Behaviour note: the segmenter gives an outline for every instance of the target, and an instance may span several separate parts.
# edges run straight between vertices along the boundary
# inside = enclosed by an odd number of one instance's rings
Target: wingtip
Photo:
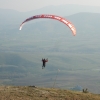
[[[21,28],[20,26],[19,30],[23,29]]]

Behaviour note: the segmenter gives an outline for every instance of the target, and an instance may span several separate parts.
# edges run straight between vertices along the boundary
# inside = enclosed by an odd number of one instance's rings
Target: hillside
[[[25,15],[22,19],[21,14],[14,12],[10,13],[10,9],[8,14],[7,11],[3,11],[2,16],[0,19],[1,23],[0,24],[0,85],[20,85],[18,86],[30,85],[35,84],[33,85],[40,86],[51,87],[55,79],[58,68],[60,71],[58,75],[56,83],[56,87],[59,87],[65,89],[70,89],[78,85],[85,88],[88,88],[91,93],[100,93],[100,59],[100,37],[99,30],[100,22],[99,17],[100,19],[100,14],[98,13],[79,13],[65,17],[67,19],[71,21],[75,26],[77,31],[77,36],[73,37],[71,32],[70,29],[60,22],[55,20],[39,20],[34,22],[34,21],[28,23],[23,27],[22,31],[19,31],[19,26],[26,16]],[[46,67],[43,71],[41,67],[42,65],[41,59],[44,58],[48,58],[49,62],[46,65]],[[26,17],[29,17],[28,13]],[[7,14],[6,16],[3,14]],[[15,15],[16,17],[12,16]]]
[[[50,88],[43,88],[31,86],[22,86],[24,87],[18,86],[0,86],[0,100],[100,100],[100,95],[97,94],[87,93],[80,92],[67,90],[58,89]]]

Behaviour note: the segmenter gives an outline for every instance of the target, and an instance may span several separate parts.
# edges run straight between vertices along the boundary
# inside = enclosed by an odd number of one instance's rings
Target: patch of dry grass
[[[86,93],[78,92],[67,90],[58,89],[46,88],[35,87],[21,86],[1,86],[0,89],[0,100],[100,100],[100,95],[90,93]]]

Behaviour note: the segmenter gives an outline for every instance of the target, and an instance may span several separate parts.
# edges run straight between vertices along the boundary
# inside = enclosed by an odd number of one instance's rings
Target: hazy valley
[[[88,88],[90,92],[96,93],[100,93],[100,88],[99,90],[100,84],[100,50],[100,37],[99,30],[100,22],[99,17],[100,19],[100,13],[89,13],[83,12],[74,14],[67,16],[64,15],[63,17],[71,21],[75,26],[77,31],[77,35],[73,36],[69,28],[61,22],[53,20],[47,20],[38,19],[40,20],[35,20],[26,24],[21,31],[19,31],[19,27],[22,21],[24,21],[26,17],[30,17],[30,13],[29,15],[27,14],[23,15],[23,13],[14,11],[12,12],[8,11],[1,11],[0,24],[0,84],[3,85],[34,85],[39,86],[52,87],[54,83],[54,81],[56,77],[57,71],[58,73],[58,74],[55,87],[59,88],[70,89],[78,85],[82,87],[83,88]],[[49,62],[46,64],[46,68],[42,70],[42,64],[41,59],[43,58],[48,58]],[[58,70],[59,68],[60,72],[58,72]]]

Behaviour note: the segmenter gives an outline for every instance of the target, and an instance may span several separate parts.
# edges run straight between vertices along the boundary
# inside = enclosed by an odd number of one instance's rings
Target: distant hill
[[[54,6],[50,5],[52,6],[48,6],[38,9],[26,12],[19,12],[14,10],[8,9],[0,9],[0,22],[4,20],[5,20],[2,24],[6,22],[6,24],[9,23],[13,22],[14,24],[16,20],[16,23],[23,21],[24,19],[30,16],[36,15],[39,14],[52,14],[62,16],[67,16],[82,12],[98,13],[100,13],[100,7],[98,6],[99,7],[95,6],[89,6],[79,5],[67,4],[69,5],[64,5]]]
[[[72,15],[77,13],[84,12],[99,13],[100,13],[100,7],[98,6],[90,6],[82,5],[71,4],[67,4],[63,5],[59,5],[55,6],[52,5],[43,7],[39,9],[29,11],[25,12],[19,12],[14,10],[8,9],[0,9],[0,16],[2,12],[2,14],[3,14],[5,10],[8,15],[11,13],[13,14],[15,12],[17,13],[14,15],[15,17],[18,12],[20,15],[21,17],[22,15],[27,17],[27,15],[32,16],[30,15],[42,14],[46,14],[44,13],[49,14],[54,14],[64,16]]]
[[[100,7],[98,6],[92,6],[80,5],[70,4],[66,4],[64,5],[52,6],[54,5],[44,7],[42,8],[27,12],[27,14],[31,15],[34,14],[32,15],[37,14],[45,13],[50,14],[54,14],[64,16],[72,15],[77,13],[84,12],[98,13],[100,13]]]
[[[7,53],[0,53],[0,79],[4,80],[2,79],[6,80],[4,79],[10,79],[21,78],[25,77],[29,69],[33,67],[31,66],[36,66],[36,63],[34,63],[24,59],[17,54]]]

